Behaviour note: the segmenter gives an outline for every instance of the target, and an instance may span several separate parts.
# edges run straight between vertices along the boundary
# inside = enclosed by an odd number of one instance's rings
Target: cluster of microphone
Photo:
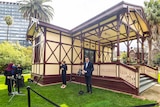
[[[78,76],[81,76],[82,74],[82,69],[79,69],[77,73]]]

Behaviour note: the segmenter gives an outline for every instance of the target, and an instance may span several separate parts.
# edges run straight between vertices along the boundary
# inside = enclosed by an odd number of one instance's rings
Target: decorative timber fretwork
[[[133,41],[134,40],[128,40],[129,44],[129,47]],[[127,45],[126,40],[124,43],[126,47]]]
[[[46,63],[59,63],[59,57],[58,57],[59,55],[56,54],[56,53],[59,53],[58,50],[60,46],[59,43],[56,43],[56,42],[50,42],[48,41],[46,42],[47,45],[46,45],[48,50],[48,53],[47,53],[48,55],[46,56]],[[51,46],[51,45],[53,45]],[[55,53],[55,52],[57,52]],[[49,48],[49,49],[48,48]],[[47,57],[48,56],[48,57]]]
[[[81,48],[79,47],[73,47],[73,55],[74,53],[73,58],[74,56],[73,61],[74,65],[76,63],[81,63],[76,61],[82,60],[81,59],[81,55],[80,57],[81,53]]]
[[[68,63],[72,63],[71,57],[72,53],[71,55],[72,46],[70,45],[61,44],[61,53],[64,53],[62,54],[61,55],[62,62],[63,60],[66,61]]]
[[[139,21],[138,20],[134,20],[133,17],[133,16],[137,18],[138,18],[136,13],[135,12],[131,14],[129,14],[129,15],[135,28],[138,33],[140,33],[140,30],[142,34],[143,30],[141,26],[139,25]],[[133,14],[135,15],[132,15]]]
[[[104,23],[104,24],[99,25],[99,27],[98,26],[87,31],[83,31],[82,34],[88,33],[89,32],[94,31],[99,28],[100,27],[101,28],[102,26],[102,28],[106,25],[112,23],[116,21],[116,19],[113,19],[112,21]],[[78,35],[74,35],[74,37],[81,35],[79,33]],[[102,30],[101,29],[101,31],[102,31]]]
[[[68,60],[65,62],[72,63],[71,56],[71,52],[72,46],[68,45],[62,45],[64,44],[61,45],[62,49],[61,52],[64,54],[61,54],[62,61],[64,60]]]
[[[39,30],[43,33],[45,33],[46,28],[42,27],[38,27],[41,28]]]
[[[97,36],[96,33],[93,33],[89,32],[87,33],[91,35],[85,36],[87,38],[91,36]],[[96,31],[95,29],[94,31]]]
[[[142,28],[142,26],[140,26],[140,24],[139,20],[137,20],[137,28],[138,26],[137,31],[140,32],[141,30],[142,34],[144,32]],[[136,17],[138,19],[138,13],[137,15],[134,11],[134,14]]]
[[[107,28],[113,31],[114,31],[115,34],[117,31],[115,27],[109,27],[107,24],[106,26]],[[125,34],[127,33],[123,32],[124,33],[121,32],[120,34],[125,37],[127,36]],[[112,38],[116,37],[117,35],[114,36],[114,34]]]

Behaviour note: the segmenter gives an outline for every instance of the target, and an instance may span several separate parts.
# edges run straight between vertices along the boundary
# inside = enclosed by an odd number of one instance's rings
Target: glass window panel
[[[85,57],[87,57],[91,60],[89,61],[93,63],[95,62],[95,50],[85,49],[84,50],[84,60],[85,62]]]

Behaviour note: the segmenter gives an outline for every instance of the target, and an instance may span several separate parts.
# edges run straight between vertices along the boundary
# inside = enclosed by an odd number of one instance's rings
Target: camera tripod
[[[12,95],[8,102],[12,102],[10,101],[17,95],[21,95],[22,96],[26,94],[21,94],[19,88],[19,80],[17,80],[18,86],[18,93],[16,90],[16,86],[12,84],[14,83],[12,82],[16,83],[14,82],[16,81],[13,76],[12,78],[11,76],[10,81],[11,85],[10,83],[11,87],[14,86],[13,87],[13,89],[11,88],[12,90],[12,94],[11,92]]]

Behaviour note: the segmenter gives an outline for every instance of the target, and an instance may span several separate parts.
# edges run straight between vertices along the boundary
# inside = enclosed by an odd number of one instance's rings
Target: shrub
[[[31,62],[32,52],[32,48],[30,47],[26,47],[22,46],[18,43],[13,43],[15,44],[7,42],[3,42],[1,43],[0,44],[0,73],[2,73],[6,67],[7,64],[11,62],[13,62],[15,64],[21,64],[24,69],[32,70],[31,69]]]

